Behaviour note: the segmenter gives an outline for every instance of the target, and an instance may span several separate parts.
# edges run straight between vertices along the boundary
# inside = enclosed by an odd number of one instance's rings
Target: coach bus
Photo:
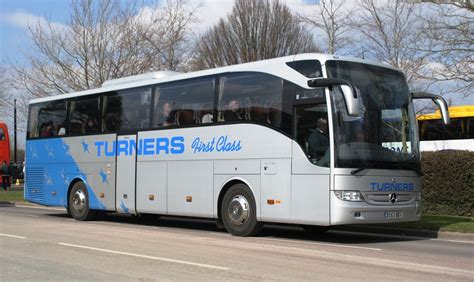
[[[474,151],[474,105],[465,105],[461,106],[453,106],[448,108],[449,114],[451,121],[449,125],[445,125],[442,121],[440,112],[419,115],[417,118],[419,127],[420,145],[421,151],[455,150],[463,150]]]
[[[0,121],[0,167],[2,166],[3,162],[6,162],[8,166],[10,163],[10,144],[8,130],[7,125],[3,122]],[[0,184],[2,183],[2,179],[0,177]],[[1,175],[1,171],[0,169],[0,173]]]
[[[416,118],[412,103],[413,99],[433,99],[441,108],[445,121],[449,122],[446,105],[441,97],[427,93],[410,93],[404,75],[390,66],[369,61],[321,54],[301,54],[279,58],[189,73],[157,72],[110,80],[97,89],[37,99],[30,102],[26,148],[27,161],[25,198],[29,201],[48,206],[64,206],[76,220],[89,220],[99,212],[114,212],[133,215],[154,214],[217,219],[233,236],[255,235],[265,223],[299,224],[311,231],[325,231],[332,225],[415,221],[420,218],[420,159]],[[390,142],[400,142],[402,150],[394,151],[389,148]]]

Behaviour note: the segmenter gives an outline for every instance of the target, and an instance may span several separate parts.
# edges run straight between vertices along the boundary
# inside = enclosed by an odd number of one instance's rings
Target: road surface
[[[245,238],[234,237],[216,227],[213,221],[176,218],[140,219],[127,216],[109,215],[96,221],[79,222],[66,216],[65,209],[39,207],[0,206],[0,281],[23,280],[160,280],[164,279],[181,280],[269,280],[434,280],[438,281],[459,280],[472,280],[474,276],[474,243],[421,239],[410,239],[335,231],[322,235],[311,235],[296,227],[268,226],[259,237]]]

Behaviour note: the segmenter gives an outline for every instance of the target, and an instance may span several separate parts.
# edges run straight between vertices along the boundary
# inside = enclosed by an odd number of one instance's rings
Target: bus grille
[[[28,199],[37,202],[44,202],[44,170],[45,169],[36,167],[28,168],[27,166],[26,171],[26,181],[27,193]]]
[[[399,193],[395,192],[397,197],[396,202],[392,203],[390,199],[390,195],[391,193],[384,192],[382,193],[363,193],[363,195],[367,203],[375,205],[402,205],[411,204],[415,201],[416,195],[415,193],[409,193],[405,192],[403,193]]]

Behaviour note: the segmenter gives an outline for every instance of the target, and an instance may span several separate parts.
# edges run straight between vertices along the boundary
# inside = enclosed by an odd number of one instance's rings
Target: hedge
[[[422,178],[422,184],[423,214],[463,216],[473,216],[474,206],[474,152],[448,150],[450,151],[422,152],[421,164],[424,175]]]

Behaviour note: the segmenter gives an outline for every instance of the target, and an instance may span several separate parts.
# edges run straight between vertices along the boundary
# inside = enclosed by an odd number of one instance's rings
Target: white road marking
[[[16,205],[15,203],[15,207],[24,208],[38,209],[51,210],[62,211],[66,211],[66,208],[60,208],[48,207],[34,206],[26,205],[22,205],[17,203]]]
[[[26,237],[14,235],[8,234],[4,234],[0,233],[0,236],[15,238],[20,239],[26,239]]]
[[[79,245],[71,244],[60,242],[59,245],[77,248],[79,248],[97,251],[108,253],[117,254],[135,257],[162,261],[181,264],[189,265],[194,266],[214,269],[221,270],[230,270],[230,268],[218,266],[197,263],[179,260],[164,258],[145,255],[117,251],[111,250],[92,247]]]
[[[378,248],[364,247],[348,245],[332,244],[325,243],[309,242],[293,240],[278,239],[270,238],[255,238],[258,240],[263,240],[281,242],[293,243],[297,243],[313,245],[317,245],[335,247],[348,248],[359,249],[376,251],[380,251],[383,250]]]
[[[35,215],[26,214],[18,213],[8,213],[10,214],[23,216],[32,217],[39,217],[41,216]]]
[[[430,239],[428,240],[435,241],[442,241],[454,243],[473,244],[474,244],[474,241],[470,241],[454,240],[448,239],[436,238],[432,238],[434,239]]]
[[[308,242],[296,240],[275,239],[273,238],[260,238],[256,237],[258,238],[252,238],[254,239],[262,241],[274,241],[278,242],[295,243],[306,244],[313,245],[317,245],[335,247],[348,248],[359,249],[377,251],[382,251],[382,249],[376,248],[347,245],[334,244],[322,243],[312,242]],[[215,235],[219,235],[223,236],[232,237],[230,234],[222,233],[215,233]]]

